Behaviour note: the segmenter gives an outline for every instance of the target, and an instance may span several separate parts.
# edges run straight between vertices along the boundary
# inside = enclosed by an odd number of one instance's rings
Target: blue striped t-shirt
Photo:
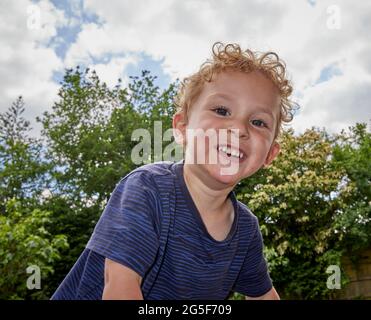
[[[122,179],[113,192],[98,223],[84,251],[52,297],[52,299],[101,299],[104,286],[104,259],[108,258],[124,265],[137,272],[142,278],[141,290],[145,299],[226,299],[233,291],[253,297],[265,294],[273,287],[263,254],[263,243],[257,219],[244,204],[237,200],[233,191],[229,195],[235,210],[234,220],[228,236],[222,241],[215,240],[208,232],[186,186],[183,175],[184,160],[177,162],[160,162],[144,165],[134,170]]]

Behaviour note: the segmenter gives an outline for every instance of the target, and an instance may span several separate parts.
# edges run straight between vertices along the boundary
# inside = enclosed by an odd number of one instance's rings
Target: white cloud
[[[71,45],[67,53],[65,60],[65,65],[68,67],[73,67],[80,64],[87,64],[92,62],[92,58],[100,59],[106,54],[125,52],[122,48],[119,42],[115,42],[113,38],[109,36],[109,32],[106,31],[106,27],[100,27],[96,24],[92,23],[89,23],[84,25],[82,30],[79,34],[75,43]]]
[[[53,72],[61,70],[63,66],[62,61],[58,58],[53,49],[48,47],[48,43],[51,38],[56,35],[56,27],[63,24],[65,20],[62,12],[57,10],[52,4],[47,1],[41,1],[36,5],[29,1],[24,0],[14,1],[0,1],[0,10],[1,14],[0,23],[0,92],[1,102],[0,111],[5,111],[20,94],[24,97],[27,107],[25,116],[31,120],[52,105],[57,93],[58,85],[52,81]],[[35,17],[40,17],[39,21],[29,21]],[[39,28],[34,29],[35,23],[39,25]],[[40,15],[35,14],[35,10],[39,10]]]
[[[338,132],[357,122],[365,122],[370,124],[371,116],[370,108],[371,94],[371,78],[363,78],[347,76],[337,76],[327,81],[319,84],[306,90],[302,102],[302,108],[301,112],[297,117],[295,121],[295,128],[301,132],[312,126],[320,127],[324,127],[332,132]]]

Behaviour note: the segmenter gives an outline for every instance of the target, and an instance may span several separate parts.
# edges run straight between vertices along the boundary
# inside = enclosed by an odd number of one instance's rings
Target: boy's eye
[[[217,114],[224,116],[230,115],[230,114],[229,110],[226,107],[220,106],[213,109]]]
[[[267,127],[267,125],[264,121],[260,120],[252,120],[251,122],[254,126],[261,127]]]

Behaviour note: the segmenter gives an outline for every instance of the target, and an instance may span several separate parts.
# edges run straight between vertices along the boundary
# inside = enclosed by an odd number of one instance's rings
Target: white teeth
[[[222,147],[218,147],[218,150],[231,155],[232,156],[243,159],[243,153],[236,150],[230,150],[232,149],[224,146]]]

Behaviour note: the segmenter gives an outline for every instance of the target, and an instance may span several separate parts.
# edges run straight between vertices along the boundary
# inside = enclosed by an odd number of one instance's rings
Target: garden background
[[[78,68],[66,70],[57,98],[50,111],[37,118],[43,129],[39,139],[30,135],[30,123],[24,119],[23,113],[27,105],[20,96],[0,117],[0,299],[48,299],[63,279],[83,250],[117,182],[135,167],[131,159],[131,151],[138,142],[130,139],[135,128],[146,128],[153,133],[154,121],[162,121],[163,132],[170,127],[174,108],[173,99],[179,82],[174,82],[165,90],[156,86],[156,76],[145,70],[139,76],[131,76],[128,86],[122,86],[120,81],[112,89],[102,82],[94,71]],[[235,189],[238,199],[247,204],[259,219],[265,245],[265,252],[274,284],[283,299],[370,298],[370,262],[368,257],[371,244],[370,185],[370,161],[371,137],[365,124],[360,123],[337,134],[329,134],[323,129],[313,128],[296,135],[292,128],[285,130],[281,137],[282,152],[271,166],[240,182]],[[343,290],[328,289],[327,280],[330,275],[326,272],[329,265],[338,265],[341,270],[341,283]],[[27,288],[27,267],[37,265],[41,270],[41,288],[32,290]],[[163,148],[171,142],[163,142]]]
[[[195,72],[211,54],[212,44],[218,41],[239,44],[243,50],[274,51],[286,62],[288,76],[294,87],[293,98],[300,106],[291,125],[287,126],[281,137],[282,152],[272,165],[240,183],[235,190],[239,200],[247,204],[259,219],[271,276],[281,297],[287,299],[366,298],[371,296],[370,130],[371,72],[371,1],[327,0],[109,0],[0,0],[0,299],[48,299],[81,253],[116,184],[136,166],[131,159],[131,152],[138,142],[130,139],[135,128],[147,129],[153,134],[155,121],[161,121],[163,133],[171,126],[171,117],[174,112],[173,98],[180,80]],[[342,289],[329,289],[334,270],[332,266],[340,266]],[[41,268],[40,289],[36,282],[37,266]],[[164,140],[163,147],[173,142]]]

